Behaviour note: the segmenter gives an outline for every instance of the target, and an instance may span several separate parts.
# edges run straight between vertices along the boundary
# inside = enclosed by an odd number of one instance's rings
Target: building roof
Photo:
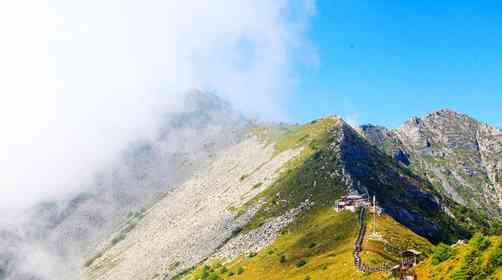
[[[417,256],[421,255],[422,253],[419,251],[413,249],[409,249],[407,250],[402,252],[401,255],[405,255],[405,254],[409,255],[411,254]]]

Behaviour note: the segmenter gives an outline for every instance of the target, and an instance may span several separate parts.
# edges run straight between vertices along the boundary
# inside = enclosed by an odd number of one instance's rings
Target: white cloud
[[[138,138],[151,136],[156,126],[159,115],[166,110],[179,110],[175,93],[190,88],[212,89],[229,100],[238,108],[249,115],[270,118],[283,118],[281,105],[292,84],[294,63],[312,55],[303,37],[305,24],[316,9],[312,1],[229,0],[117,1],[18,0],[0,2],[0,170],[0,210],[31,203],[45,196],[74,190],[130,142]],[[290,12],[292,6],[296,7],[293,17]]]

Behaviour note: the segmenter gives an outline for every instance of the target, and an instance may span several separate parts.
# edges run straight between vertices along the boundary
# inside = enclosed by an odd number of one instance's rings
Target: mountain
[[[460,204],[479,210],[500,220],[502,219],[502,131],[496,128],[480,122],[466,115],[447,110],[440,110],[429,114],[422,118],[413,117],[397,129],[387,129],[383,127],[368,125],[360,127],[360,131],[369,142],[397,160],[417,174],[429,180],[434,186],[436,190],[447,195]]]
[[[116,163],[100,173],[95,183],[84,191],[70,197],[41,203],[27,213],[21,230],[0,230],[0,245],[8,250],[0,251],[0,279],[85,279],[108,280],[224,279],[382,279],[389,276],[389,268],[400,262],[402,252],[409,249],[418,250],[426,256],[425,268],[418,266],[416,272],[422,276],[435,270],[426,265],[443,243],[452,244],[461,239],[470,239],[477,231],[491,236],[496,247],[502,230],[500,219],[501,135],[499,130],[461,114],[446,110],[431,113],[423,118],[412,118],[396,130],[370,125],[353,128],[338,116],[325,117],[302,125],[259,123],[246,120],[216,96],[194,91],[185,96],[184,110],[166,116],[156,139],[131,144]],[[335,207],[340,199],[351,194],[375,199],[384,214],[376,216],[363,210],[336,212]],[[502,269],[496,266],[490,276]],[[53,260],[44,265],[41,259]],[[360,273],[363,268],[372,272]]]
[[[81,192],[51,199],[40,203],[27,210],[12,226],[0,228],[0,271],[12,279],[20,280],[29,279],[77,279],[86,255],[91,254],[101,239],[110,235],[130,213],[140,212],[142,208],[192,176],[198,170],[204,167],[217,152],[235,144],[241,140],[249,124],[240,114],[232,109],[227,103],[213,95],[198,91],[190,91],[183,95],[181,101],[181,109],[164,115],[159,126],[155,137],[151,139],[141,139],[131,144],[118,156],[117,160],[105,168],[98,171],[91,184],[81,187]]]
[[[131,217],[122,228],[103,243],[96,255],[90,257],[86,265],[86,274],[89,279],[168,279],[172,278],[195,279],[257,279],[266,274],[269,279],[305,279],[312,276],[321,279],[357,279],[364,277],[353,264],[352,247],[358,236],[360,222],[371,228],[368,215],[346,212],[338,213],[334,211],[335,202],[344,195],[355,193],[375,197],[385,214],[377,218],[375,223],[384,241],[374,241],[363,235],[363,262],[378,266],[389,266],[399,261],[399,253],[412,247],[428,254],[438,242],[452,243],[459,239],[469,238],[476,230],[499,235],[500,227],[498,222],[479,211],[462,205],[440,190],[425,176],[412,168],[414,159],[399,138],[377,134],[361,133],[361,129],[354,129],[339,117],[328,117],[303,125],[257,124],[251,127],[243,141],[219,154],[205,169],[136,217]],[[385,272],[370,273],[370,278],[381,279]],[[378,128],[379,133],[392,135],[397,132]],[[393,140],[391,148],[385,143]]]

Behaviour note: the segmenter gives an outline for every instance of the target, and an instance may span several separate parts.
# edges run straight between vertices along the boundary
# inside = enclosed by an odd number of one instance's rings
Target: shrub
[[[248,257],[251,258],[255,257],[257,254],[256,252],[252,252],[248,254]]]
[[[313,243],[310,243],[308,247],[311,249],[317,246],[317,243],[315,242],[311,242]]]
[[[121,241],[125,239],[126,235],[127,234],[121,233],[120,234],[116,236],[111,240],[111,244],[114,245],[115,245]]]
[[[224,273],[228,272],[228,271],[227,267],[223,266],[220,270],[220,273],[224,274]]]
[[[440,243],[435,249],[432,256],[432,263],[433,265],[437,265],[449,259],[453,254],[451,247],[442,243]]]
[[[482,234],[480,233],[476,233],[473,237],[470,242],[475,248],[475,250],[480,251],[482,251],[481,252],[485,250],[491,245],[491,241]]]
[[[203,279],[207,279],[209,276],[209,272],[205,270],[204,270],[201,275],[200,278]]]
[[[234,237],[238,235],[242,230],[242,228],[240,227],[236,227],[236,228],[232,230],[232,236]]]
[[[210,267],[206,265],[204,265],[203,270],[200,276],[201,279],[207,279],[210,275]]]
[[[280,263],[285,263],[287,260],[286,256],[282,255],[281,255],[280,259]]]
[[[94,261],[99,258],[103,255],[103,252],[98,252],[97,254],[85,262],[84,266],[87,267],[91,266]]]
[[[311,280],[311,277],[309,276],[305,276],[304,280]]]
[[[239,267],[237,270],[237,274],[239,275],[243,273],[244,272],[244,268],[243,267]]]
[[[213,273],[209,275],[210,276],[206,278],[209,280],[219,280],[221,279],[217,273]]]
[[[497,247],[493,249],[488,258],[488,261],[486,269],[486,273],[489,275],[493,274],[498,268],[502,266],[502,241]]]
[[[299,260],[296,264],[296,267],[301,268],[299,267],[303,267],[306,263],[307,262],[303,259]]]

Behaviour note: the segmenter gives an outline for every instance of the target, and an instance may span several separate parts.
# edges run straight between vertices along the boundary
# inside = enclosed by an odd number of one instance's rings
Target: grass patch
[[[84,264],[85,267],[90,267],[94,262],[96,260],[101,257],[102,257],[103,253],[104,252],[99,252],[91,258],[87,260]]]
[[[433,265],[437,265],[449,259],[449,258],[453,256],[453,251],[450,246],[440,243],[435,249],[432,258],[431,262]]]
[[[118,243],[126,238],[126,234],[124,233],[120,233],[114,237],[111,241],[111,245],[115,245],[118,244]]]
[[[502,236],[487,236],[478,233],[470,240],[468,244],[451,247],[451,256],[441,262],[434,262],[435,255],[437,251],[443,252],[445,249],[436,248],[432,256],[417,266],[415,270],[420,279],[453,279],[457,280],[478,279],[501,279],[502,275]],[[443,247],[443,245],[439,245],[436,247]]]
[[[298,261],[297,260],[296,267],[299,268],[305,266],[307,262],[305,261],[307,260],[302,259]]]

